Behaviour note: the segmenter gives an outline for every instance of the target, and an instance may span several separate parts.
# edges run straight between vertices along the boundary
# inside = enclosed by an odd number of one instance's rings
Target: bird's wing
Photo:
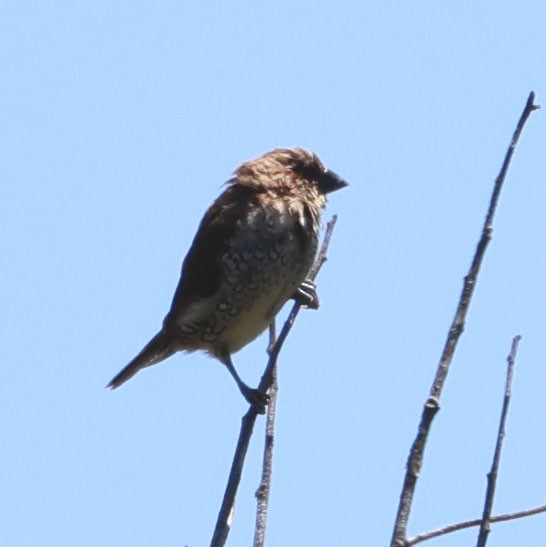
[[[222,284],[223,272],[222,256],[228,251],[241,226],[241,220],[246,218],[249,208],[254,206],[255,190],[245,186],[234,184],[227,188],[211,206],[204,215],[189,251],[182,265],[181,277],[174,295],[170,311],[165,320],[167,324],[170,318],[180,317],[190,307],[197,302],[212,296],[219,290]]]

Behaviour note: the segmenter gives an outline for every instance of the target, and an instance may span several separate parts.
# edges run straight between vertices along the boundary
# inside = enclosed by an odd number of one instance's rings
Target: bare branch
[[[269,343],[267,349],[267,351],[268,355],[271,355],[277,339],[276,328],[276,322],[275,317],[272,322],[269,326]]]
[[[482,519],[480,518],[442,527],[435,530],[420,534],[406,540],[403,547],[410,547],[419,543],[444,535],[465,529],[481,525]],[[493,516],[489,519],[490,523],[496,523],[523,518],[546,512],[546,505],[542,505],[537,507],[517,512]]]
[[[254,547],[263,547],[265,543],[265,532],[267,520],[268,506],[271,481],[275,426],[277,396],[278,390],[276,367],[274,367],[272,373],[273,382],[269,390],[270,400],[267,407],[266,425],[262,473],[260,485],[256,493],[257,503],[257,509],[254,540]]]
[[[391,547],[400,547],[406,545],[406,538],[408,522],[418,476],[422,466],[425,447],[432,422],[439,409],[439,402],[453,356],[459,339],[464,329],[465,321],[486,249],[491,238],[493,220],[500,194],[511,159],[522,130],[530,114],[539,107],[534,104],[535,93],[531,91],[505,156],[500,172],[496,179],[481,235],[468,273],[464,280],[463,289],[457,307],[437,369],[429,395],[423,409],[417,435],[411,448],[407,463],[405,476],[391,542]]]
[[[487,488],[484,509],[477,542],[477,547],[485,547],[490,530],[490,522],[495,490],[499,467],[503,441],[505,436],[505,427],[511,394],[511,389],[515,359],[521,336],[518,335],[513,339],[510,353],[507,359],[508,364],[503,404],[498,431],[497,438],[491,470],[488,474]]]
[[[269,497],[271,481],[276,412],[276,407],[278,387],[276,372],[276,367],[274,367],[272,373],[273,382],[269,390],[270,400],[267,408],[264,450],[262,469],[262,475],[260,485],[256,492],[257,504],[254,543],[254,547],[263,547],[265,540],[265,532],[267,521],[267,517]],[[269,338],[268,353],[270,354],[275,345],[277,339],[276,334],[276,323],[274,319],[269,328]]]
[[[240,481],[246,455],[258,412],[251,406],[243,417],[239,436],[222,504],[220,509],[210,547],[223,547],[229,533],[235,498]],[[267,392],[272,383],[273,370],[276,365],[279,354],[301,308],[301,304],[296,300],[273,347],[270,351],[270,356],[265,370],[262,376],[258,389],[263,392]],[[314,280],[320,269],[326,260],[329,243],[338,217],[334,215],[327,225],[323,242],[314,264],[309,275],[310,280]]]

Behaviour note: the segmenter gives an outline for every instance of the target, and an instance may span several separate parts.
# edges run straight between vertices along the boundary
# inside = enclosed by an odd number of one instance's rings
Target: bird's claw
[[[307,308],[317,310],[320,304],[319,298],[317,294],[316,287],[315,283],[310,280],[304,280],[295,292],[293,298],[297,301],[303,306]]]
[[[242,391],[243,395],[249,404],[251,404],[259,414],[265,414],[266,407],[269,403],[270,399],[269,395],[257,389],[255,389],[245,386],[247,388]]]

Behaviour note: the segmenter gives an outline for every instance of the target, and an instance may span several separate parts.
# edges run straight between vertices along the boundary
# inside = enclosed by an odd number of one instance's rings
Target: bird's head
[[[275,149],[255,159],[245,162],[235,172],[236,177],[229,182],[253,187],[259,190],[284,195],[301,194],[306,197],[324,198],[327,194],[342,188],[349,184],[334,172],[326,168],[315,153],[301,148],[293,148],[291,149]]]

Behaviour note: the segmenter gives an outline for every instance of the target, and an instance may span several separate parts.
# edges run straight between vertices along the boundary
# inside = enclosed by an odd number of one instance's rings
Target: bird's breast
[[[235,352],[251,341],[267,328],[277,313],[287,300],[291,298],[298,287],[305,278],[311,266],[317,246],[312,244],[302,250],[301,243],[293,232],[287,232],[268,240],[262,239],[254,246],[233,249],[223,257],[225,268],[225,284],[222,291],[223,295],[217,305],[217,309],[221,314],[220,322],[224,323],[226,328],[219,338],[219,342],[227,346],[230,352]]]
[[[220,286],[216,293],[191,305],[178,321],[178,327],[184,338],[184,345],[189,348],[204,349],[216,355],[226,351],[234,353],[254,339],[268,327],[277,313],[306,277],[313,262],[317,247],[317,234],[313,231],[306,231],[301,227],[299,214],[291,213],[286,206],[284,209],[273,208],[257,210],[240,222],[237,230],[219,257],[221,276]]]

